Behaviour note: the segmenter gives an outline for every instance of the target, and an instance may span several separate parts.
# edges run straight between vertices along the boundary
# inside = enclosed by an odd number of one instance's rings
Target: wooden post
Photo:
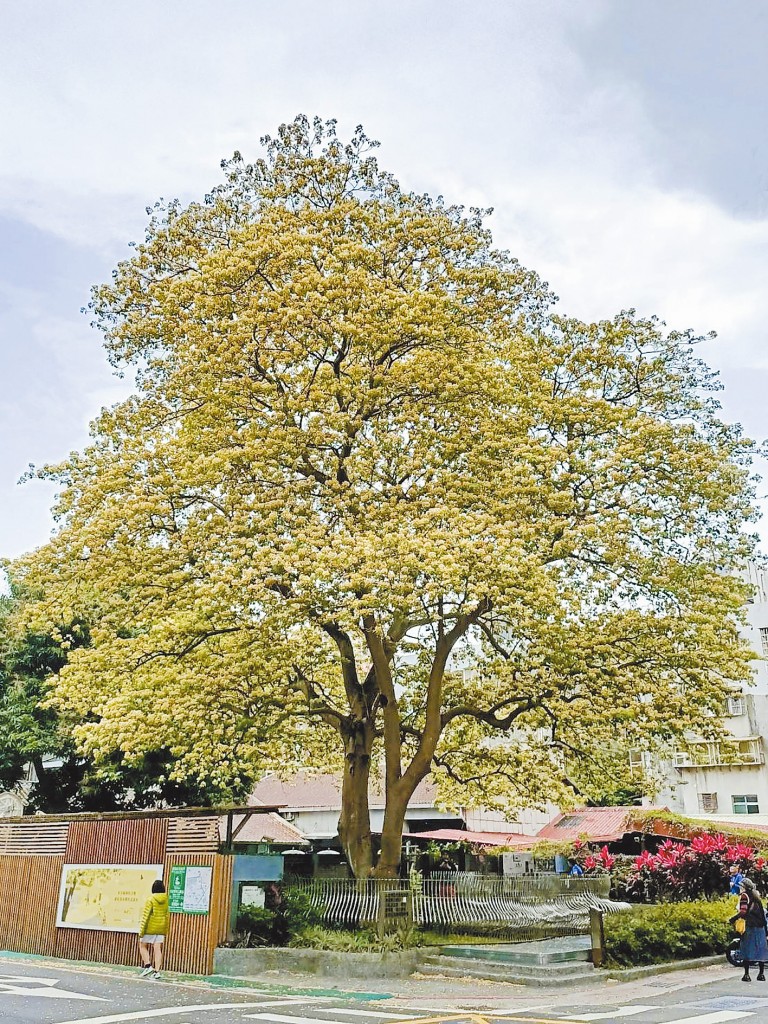
[[[594,966],[599,967],[603,965],[605,954],[605,948],[603,916],[601,911],[594,909],[589,909],[591,944],[591,959]]]

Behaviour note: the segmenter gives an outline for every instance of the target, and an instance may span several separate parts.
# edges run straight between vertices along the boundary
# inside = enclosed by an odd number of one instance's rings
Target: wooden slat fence
[[[168,818],[167,846],[165,851],[169,854],[216,853],[219,847],[219,825],[218,818],[209,817],[205,818]]]
[[[0,945],[5,949],[20,952],[31,952],[49,956],[56,955],[56,913],[63,857],[1,855],[0,860],[0,884],[2,891],[0,902]]]
[[[171,868],[175,863],[190,866],[211,866],[212,873],[211,901],[209,915],[171,914],[166,956],[167,969],[198,974],[207,974],[212,972],[213,952],[217,945],[226,938],[229,920],[229,904],[232,882],[232,858],[214,854],[186,854],[182,856],[168,856],[165,879],[167,886]]]
[[[14,823],[0,823],[0,855],[7,854],[22,856],[63,856],[67,847],[69,823],[65,821],[49,822],[34,817],[28,824]]]
[[[76,821],[70,822],[65,858],[67,864],[160,864],[164,861],[167,840],[168,820],[164,818],[130,820]]]
[[[202,974],[211,973],[214,948],[227,937],[232,883],[232,858],[218,854],[218,816],[140,817],[121,817],[45,821],[34,818],[0,824],[0,948],[62,958],[131,965],[139,963],[136,934],[56,927],[56,916],[63,865],[68,864],[162,864],[167,886],[172,864],[212,867],[211,905],[208,915],[171,914],[166,949],[166,966],[171,970]]]

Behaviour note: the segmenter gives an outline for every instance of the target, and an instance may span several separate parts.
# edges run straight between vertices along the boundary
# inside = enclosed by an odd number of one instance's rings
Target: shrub
[[[249,906],[242,908],[236,920],[236,935],[234,945],[238,947],[269,946],[287,946],[292,938],[303,929],[317,925],[322,920],[322,913],[313,906],[309,895],[301,890],[286,890],[282,892],[276,889],[271,900],[271,907],[261,907]]]
[[[303,929],[292,938],[290,943],[291,947],[302,947],[341,952],[395,952],[421,944],[413,931],[401,931],[380,937],[372,929],[361,929],[354,932],[311,926]]]
[[[275,912],[262,907],[247,906],[242,908],[236,919],[236,926],[237,936],[236,943],[241,946],[252,946],[271,945],[275,920]]]
[[[704,834],[693,837],[689,845],[683,842],[668,840],[662,842],[656,854],[645,851],[635,859],[635,872],[626,882],[627,898],[652,902],[663,900],[689,900],[720,895],[729,890],[728,868],[732,864],[740,864],[744,872],[764,891],[768,878],[768,864],[756,849],[740,842],[732,842],[723,834]]]
[[[732,936],[727,920],[736,912],[734,898],[716,900],[659,904],[655,906],[637,906],[626,912],[610,915],[605,918],[605,944],[609,961],[622,966],[631,966],[671,961],[723,953]]]

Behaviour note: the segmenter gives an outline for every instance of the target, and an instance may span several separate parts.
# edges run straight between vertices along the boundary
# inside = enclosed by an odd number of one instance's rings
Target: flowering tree
[[[371,772],[382,771],[386,800],[378,874],[398,871],[405,811],[419,781],[433,771],[448,801],[512,808],[589,797],[620,774],[618,752],[695,731],[712,734],[728,692],[726,680],[749,677],[750,650],[738,637],[738,620],[748,590],[735,577],[753,551],[749,442],[719,418],[711,374],[693,353],[694,338],[628,312],[592,325],[553,313],[547,286],[493,244],[482,214],[405,191],[377,165],[362,129],[344,144],[332,124],[300,117],[266,140],[266,157],[248,165],[238,156],[224,166],[224,180],[202,203],[157,206],[143,242],[94,296],[93,311],[116,367],[136,370],[136,395],[98,417],[87,449],[43,474],[60,483],[57,536],[14,570],[40,599],[30,616],[39,629],[79,617],[92,625],[90,648],[74,651],[56,681],[58,707],[77,723],[78,742],[89,755],[137,760],[159,743],[172,751],[174,776],[237,789],[264,768],[335,765],[344,776],[339,834],[357,876],[373,870],[368,794]]]

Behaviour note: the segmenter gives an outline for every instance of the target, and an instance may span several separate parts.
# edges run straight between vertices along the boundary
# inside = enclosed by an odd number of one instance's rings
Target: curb
[[[608,979],[616,981],[624,981],[641,980],[646,977],[690,969],[714,966],[720,964],[727,966],[724,955],[721,954],[687,960],[676,961],[659,964],[653,964],[629,968],[600,968],[600,975]]]

